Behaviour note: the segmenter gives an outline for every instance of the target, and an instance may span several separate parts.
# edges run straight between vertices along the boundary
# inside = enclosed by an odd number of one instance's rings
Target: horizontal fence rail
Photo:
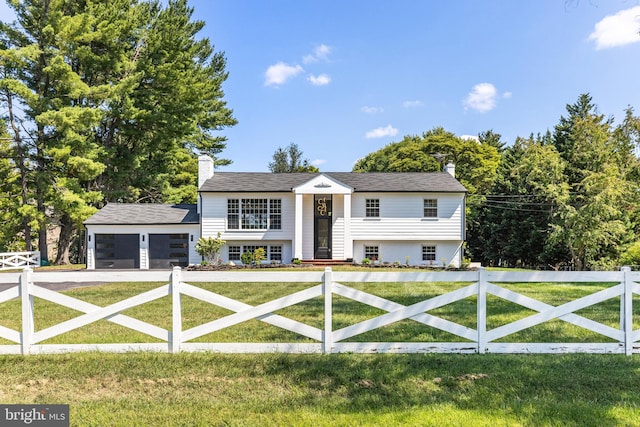
[[[40,265],[40,251],[31,251],[29,252],[8,252],[0,253],[0,270],[7,270],[28,267],[35,267]]]
[[[614,272],[510,272],[485,270],[452,272],[335,272],[328,268],[323,271],[281,272],[253,271],[220,272],[184,271],[177,267],[170,271],[127,271],[33,272],[29,267],[20,273],[0,274],[0,304],[16,299],[21,301],[21,327],[19,331],[0,324],[0,337],[14,344],[0,344],[0,354],[29,354],[83,351],[123,352],[132,351],[155,351],[176,353],[182,351],[206,351],[240,353],[284,352],[295,353],[387,352],[402,353],[430,352],[467,353],[615,353],[629,355],[640,352],[640,329],[633,330],[633,296],[640,293],[640,274],[627,268]],[[80,285],[119,282],[158,282],[163,284],[153,289],[103,307],[45,288],[45,284],[62,283]],[[47,340],[103,319],[161,341],[153,343],[70,344],[44,344]],[[256,305],[251,305],[188,283],[310,283],[308,288]],[[606,337],[610,341],[601,343],[567,342],[540,343],[495,342],[501,339],[552,320],[559,320]],[[197,338],[253,320],[286,330],[305,338],[305,342],[240,343],[236,342],[191,342]],[[408,283],[461,283],[458,289],[407,305],[355,288],[348,284],[393,282]],[[356,342],[347,340],[401,321],[410,321],[452,334],[461,340],[453,342]],[[504,287],[510,283],[570,284],[587,283],[607,284],[606,288],[558,305],[552,305]],[[168,296],[171,307],[171,328],[163,328],[121,313],[125,310],[152,302]],[[232,313],[187,329],[183,328],[183,297],[189,297],[224,309]],[[81,312],[77,317],[36,331],[34,305],[35,297]],[[334,316],[337,312],[334,296],[372,307],[384,313],[334,330]],[[495,297],[535,313],[488,330],[487,297]],[[322,328],[274,313],[313,299],[323,300]],[[472,300],[476,311],[475,329],[429,312],[464,300]],[[613,327],[575,313],[611,299],[619,300],[619,327]]]

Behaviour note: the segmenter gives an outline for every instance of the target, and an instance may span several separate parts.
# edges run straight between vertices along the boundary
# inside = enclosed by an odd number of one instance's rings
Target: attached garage
[[[87,269],[170,269],[176,266],[183,267],[200,262],[201,258],[195,251],[195,246],[200,234],[199,220],[196,205],[119,204],[108,204],[85,222],[87,233]]]
[[[189,265],[189,234],[185,233],[180,234],[149,234],[149,267],[152,269],[165,269],[177,266],[184,267]]]
[[[122,269],[140,268],[140,246],[139,244],[140,238],[139,234],[95,234],[95,266],[99,269],[107,268]]]

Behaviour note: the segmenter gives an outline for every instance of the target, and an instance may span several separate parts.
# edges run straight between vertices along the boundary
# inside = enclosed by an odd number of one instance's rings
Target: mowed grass
[[[231,355],[208,353],[157,354],[153,353],[108,354],[92,352],[60,355],[0,356],[0,403],[68,403],[71,410],[71,425],[86,426],[376,426],[380,425],[441,426],[640,426],[640,356],[611,355],[560,355],[334,354],[330,355],[300,354]],[[349,285],[405,305],[412,304],[469,285],[465,283],[359,283]],[[103,320],[45,341],[49,343],[108,343],[159,342],[152,338]],[[315,284],[208,283],[196,285],[252,305],[263,303]],[[308,342],[312,341],[255,320],[196,339],[202,342]],[[348,341],[456,342],[465,340],[408,320],[354,337]],[[608,342],[607,338],[557,320],[505,337],[504,342]],[[503,284],[508,288],[555,306],[604,289],[611,284]],[[75,289],[63,293],[103,307],[162,285],[158,283],[122,283]],[[339,329],[385,312],[334,295],[334,329]],[[183,296],[183,326],[184,330],[231,313],[229,311]],[[126,311],[129,316],[171,329],[171,299],[166,297]],[[495,297],[488,297],[488,329],[526,317],[534,312]],[[428,312],[472,328],[476,327],[476,298],[471,298]],[[323,327],[323,301],[319,298],[276,312],[319,328]],[[36,331],[76,316],[80,313],[36,298]],[[577,313],[616,328],[619,324],[619,299],[612,299]],[[15,300],[0,305],[0,326],[20,329],[20,302]],[[634,315],[634,329],[638,329],[638,311]]]
[[[207,353],[175,354],[134,353],[126,354],[80,353],[76,354],[0,357],[0,402],[5,403],[65,403],[70,405],[71,426],[451,426],[640,426],[640,358],[615,355],[455,355],[431,354],[394,355],[388,354],[297,355],[275,354],[253,355],[227,355]]]

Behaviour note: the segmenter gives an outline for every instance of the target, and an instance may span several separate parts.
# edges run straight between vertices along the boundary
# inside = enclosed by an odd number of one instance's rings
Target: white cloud
[[[317,167],[327,162],[323,159],[316,159],[312,161],[311,162],[312,165]]]
[[[377,138],[381,138],[389,136],[394,136],[398,133],[398,129],[394,128],[389,124],[385,127],[380,127],[367,132],[365,135],[365,138],[370,139]]]
[[[419,100],[410,100],[412,101],[407,101],[403,102],[403,107],[406,108],[412,108],[421,107],[423,104],[423,102]]]
[[[512,96],[512,92],[506,91],[508,92],[504,92],[502,96],[505,99],[510,99]]]
[[[373,114],[380,113],[384,111],[382,107],[363,106],[361,109],[362,112],[369,114]]]
[[[596,23],[594,31],[590,34],[589,39],[595,41],[596,49],[604,49],[633,43],[640,42],[640,36],[638,32],[640,29],[640,5],[632,8],[620,11],[614,15],[607,16],[597,23]]]
[[[331,81],[331,77],[326,74],[321,74],[317,76],[311,74],[307,79],[310,83],[316,86],[321,86],[329,84]]]
[[[494,85],[490,83],[482,83],[475,85],[463,103],[465,108],[469,108],[477,111],[483,113],[490,111],[495,107],[497,91]]]
[[[283,62],[279,62],[271,66],[270,65],[265,73],[265,86],[278,86],[285,83],[285,82],[290,79],[305,71],[300,65],[289,65]]]
[[[302,62],[306,64],[321,61],[328,61],[328,55],[331,53],[332,49],[331,47],[323,44],[316,46],[312,54],[305,55]]]

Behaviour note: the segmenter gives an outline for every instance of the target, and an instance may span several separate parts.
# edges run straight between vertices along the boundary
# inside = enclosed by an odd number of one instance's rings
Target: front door
[[[331,243],[332,215],[331,207],[332,203],[331,195],[315,195],[314,199],[315,205],[314,211],[315,215],[314,226],[314,245],[314,259],[331,259]]]

